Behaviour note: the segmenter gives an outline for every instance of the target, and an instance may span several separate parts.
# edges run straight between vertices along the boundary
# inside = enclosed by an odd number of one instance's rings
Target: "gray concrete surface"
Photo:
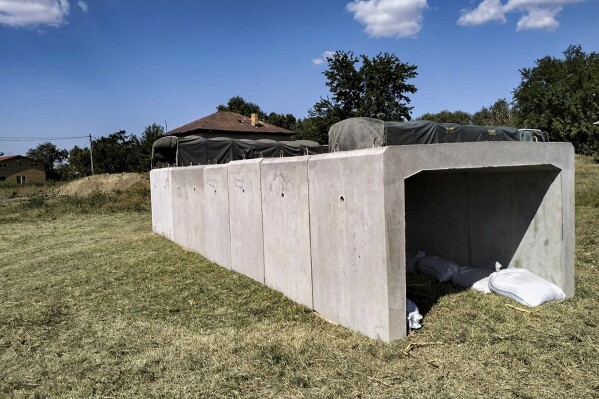
[[[405,313],[401,314],[405,306],[398,305],[394,310],[389,307],[388,298],[387,242],[385,212],[384,157],[385,148],[334,153],[310,158],[308,165],[310,196],[310,216],[314,309],[328,319],[372,337],[387,341],[396,338],[390,334],[390,319],[395,318],[403,319],[403,335],[405,335]]]
[[[280,291],[297,302],[312,307],[326,318],[370,337],[391,341],[406,335],[405,305],[406,291],[405,250],[421,250],[453,259],[464,266],[491,267],[496,260],[507,266],[526,268],[558,285],[571,297],[574,293],[574,155],[572,145],[565,143],[532,143],[484,142],[478,143],[396,146],[281,160],[243,161],[204,168],[204,210],[202,214],[206,245],[204,256],[230,269],[233,254],[237,270]],[[153,230],[172,239],[173,214],[171,178],[169,169],[151,172]],[[199,212],[188,207],[188,214]]]
[[[292,300],[309,308],[313,308],[310,233],[309,194],[308,185],[308,156],[288,158],[265,158],[261,164],[261,181],[264,246],[265,284],[270,287],[283,293]]]
[[[205,218],[202,216],[205,208],[205,201],[204,166],[192,166],[179,169],[184,169],[186,186],[187,191],[186,195],[188,203],[187,205],[188,219],[186,224],[187,236],[187,248],[200,254],[206,254],[206,233]]]
[[[173,168],[171,171],[172,197],[173,231],[173,236],[171,240],[189,250],[191,238],[188,233],[190,216],[189,208],[187,179],[186,178],[187,173],[186,168]]]
[[[173,239],[173,226],[171,174],[172,168],[165,168],[153,170],[150,175],[152,211],[152,224],[154,232],[167,238]]]
[[[214,262],[219,264],[227,269],[231,269],[231,258],[229,214],[228,165],[209,165],[204,168],[204,188],[205,198],[203,214],[205,230],[206,252],[205,257]]]
[[[260,182],[260,165],[262,158],[243,161],[236,161],[228,164],[228,181],[230,216],[229,220],[230,226],[231,248],[231,266],[233,270],[264,284],[264,247],[262,219],[262,206]]]

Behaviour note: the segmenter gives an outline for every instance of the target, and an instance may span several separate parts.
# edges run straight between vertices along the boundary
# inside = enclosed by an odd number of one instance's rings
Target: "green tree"
[[[362,65],[358,71],[363,83],[363,92],[358,110],[358,115],[394,121],[410,120],[412,107],[408,105],[411,101],[407,94],[414,94],[417,90],[415,85],[407,83],[408,80],[413,79],[417,76],[416,66],[401,62],[395,54],[381,53],[370,59],[362,54]]]
[[[94,173],[114,173],[131,172],[135,171],[135,167],[137,158],[133,150],[137,140],[136,138],[132,139],[128,137],[125,131],[121,130],[107,136],[99,138],[93,141],[92,148],[93,148],[94,168]]]
[[[579,45],[571,45],[563,52],[564,58],[546,57],[536,60],[534,67],[521,69],[521,81],[514,93],[516,115],[518,124],[523,127],[538,128],[547,131],[552,138],[572,142],[577,152],[588,155],[599,152],[599,133],[593,124],[599,117],[599,54],[595,52],[585,53]]]
[[[222,111],[233,112],[249,117],[253,113],[257,113],[259,118],[263,120],[266,119],[266,115],[259,106],[253,103],[247,101],[240,96],[234,96],[228,100],[226,105],[221,104],[217,106],[217,111]]]
[[[71,174],[70,178],[77,178],[85,176],[91,175],[91,165],[90,152],[88,147],[84,147],[74,146],[69,152],[68,163],[71,168],[67,171]]]
[[[516,122],[512,105],[505,99],[499,99],[494,104],[489,107],[484,107],[472,115],[473,124],[487,126],[515,126]]]
[[[129,145],[130,145],[132,152],[131,159],[133,163],[130,167],[131,170],[138,172],[143,172],[151,170],[152,144],[165,133],[163,126],[153,123],[153,124],[146,126],[139,139],[135,135],[131,136]]]
[[[326,86],[330,89],[331,97],[321,98],[308,112],[308,117],[296,125],[301,138],[309,138],[323,143],[327,141],[328,128],[333,124],[344,119],[358,116],[400,121],[411,119],[410,99],[408,95],[416,92],[416,87],[407,81],[417,76],[416,66],[401,62],[395,54],[381,53],[371,58],[364,55],[357,57],[350,51],[337,51],[331,57],[327,58],[328,67],[323,73],[327,79]]]
[[[438,113],[427,113],[422,115],[417,119],[424,120],[428,120],[440,123],[447,123],[468,124],[472,124],[472,115],[466,112],[462,111],[453,111],[445,110]]]
[[[58,164],[64,161],[68,156],[68,151],[65,149],[59,149],[57,146],[50,142],[44,142],[26,152],[27,157],[43,162],[45,166],[46,179],[55,180],[59,179],[60,176],[56,173],[55,168]]]
[[[287,114],[280,114],[271,112],[266,119],[266,122],[273,125],[290,130],[294,129],[297,123],[297,120],[295,116],[289,113]]]

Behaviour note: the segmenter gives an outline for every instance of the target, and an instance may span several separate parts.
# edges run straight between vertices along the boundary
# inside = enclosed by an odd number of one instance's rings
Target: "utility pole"
[[[93,154],[92,147],[92,138],[91,134],[89,134],[90,148],[90,157],[91,171],[91,175],[94,175],[93,158],[92,152]]]

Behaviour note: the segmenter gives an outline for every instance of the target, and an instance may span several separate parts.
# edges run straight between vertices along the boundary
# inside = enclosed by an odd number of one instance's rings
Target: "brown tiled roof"
[[[286,134],[291,135],[295,134],[293,131],[260,121],[256,126],[252,126],[251,122],[251,118],[243,115],[231,112],[221,111],[217,112],[167,132],[167,135],[176,135],[195,132],[196,131],[213,131],[257,133],[270,134]]]
[[[19,157],[22,157],[19,155],[11,155],[9,156],[0,156],[0,161],[3,161]]]

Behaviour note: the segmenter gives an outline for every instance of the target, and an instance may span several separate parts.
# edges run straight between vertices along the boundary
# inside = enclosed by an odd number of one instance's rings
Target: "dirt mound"
[[[64,185],[58,190],[58,194],[68,196],[86,197],[96,192],[100,192],[105,194],[109,194],[125,190],[130,187],[138,183],[149,187],[149,178],[148,174],[134,173],[122,173],[118,174],[106,174],[90,176],[73,181]]]

